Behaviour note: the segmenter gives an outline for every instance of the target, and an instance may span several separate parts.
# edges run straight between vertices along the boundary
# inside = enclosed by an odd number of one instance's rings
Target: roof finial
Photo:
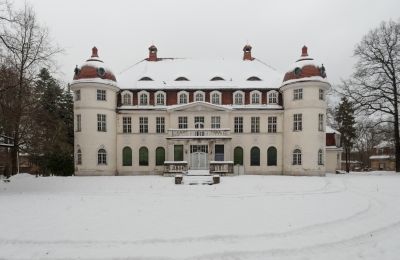
[[[307,57],[308,55],[308,50],[307,46],[304,45],[302,48],[302,53],[301,57]]]
[[[92,53],[91,57],[94,58],[95,57],[99,57],[98,54],[98,49],[94,46],[92,49]]]

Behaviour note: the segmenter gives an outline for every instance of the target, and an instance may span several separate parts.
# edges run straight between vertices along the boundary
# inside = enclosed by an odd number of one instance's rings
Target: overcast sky
[[[214,58],[218,57],[242,59],[242,47],[247,43],[253,46],[253,55],[283,72],[300,56],[302,45],[309,46],[309,54],[326,66],[329,80],[335,84],[352,73],[354,63],[353,52],[354,47],[369,30],[379,25],[380,21],[392,19],[398,20],[400,16],[400,0],[394,0],[306,0],[300,1],[284,0],[144,0],[138,1],[114,0],[110,1],[96,0],[26,0],[34,6],[40,22],[49,28],[54,42],[64,49],[65,53],[56,58],[61,70],[59,77],[68,83],[72,78],[75,65],[80,64],[90,56],[92,46],[98,46],[100,56],[117,74],[138,61],[147,57],[149,45],[154,44],[158,47],[159,57],[173,57]],[[21,6],[25,0],[15,0],[15,6]]]

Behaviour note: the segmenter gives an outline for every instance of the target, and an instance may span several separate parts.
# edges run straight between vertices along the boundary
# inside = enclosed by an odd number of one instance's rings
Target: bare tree
[[[356,104],[356,109],[368,116],[373,116],[380,119],[380,123],[390,123],[393,127],[393,139],[395,144],[396,158],[396,172],[400,172],[400,148],[399,125],[399,100],[400,64],[400,22],[388,21],[390,22],[382,22],[379,27],[370,31],[356,47],[354,53],[358,60],[355,68],[356,70],[351,79],[344,84],[343,90],[343,94]]]
[[[52,63],[52,58],[56,53],[60,52],[60,49],[52,46],[47,29],[38,23],[34,10],[30,5],[26,4],[23,9],[15,12],[9,11],[10,16],[12,18],[0,24],[0,51],[2,60],[6,61],[7,67],[16,73],[16,85],[11,87],[6,91],[12,91],[14,96],[12,116],[8,117],[8,124],[15,142],[15,146],[11,153],[12,174],[15,174],[17,170],[17,155],[21,147],[24,143],[24,137],[29,131],[29,120],[34,101],[31,97],[32,89],[32,85],[41,67],[49,67]]]

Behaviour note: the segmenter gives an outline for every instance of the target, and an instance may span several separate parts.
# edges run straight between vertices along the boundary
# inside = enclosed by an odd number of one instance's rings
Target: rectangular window
[[[243,117],[235,117],[234,120],[234,132],[237,133],[243,133]]]
[[[251,117],[251,132],[254,133],[259,133],[260,131],[260,117]]]
[[[275,116],[270,116],[272,117],[268,117],[268,133],[276,133],[277,131],[277,117]]]
[[[183,161],[183,145],[174,145],[174,161]]]
[[[80,90],[76,90],[75,93],[75,101],[79,101],[81,98],[81,94]]]
[[[106,132],[106,115],[104,114],[97,114],[97,128],[99,132]]]
[[[132,131],[131,117],[123,117],[123,133],[131,133]]]
[[[323,89],[319,89],[319,100],[324,100],[324,90]]]
[[[148,118],[146,117],[140,117],[139,120],[139,132],[142,133],[148,133]]]
[[[156,133],[165,133],[165,118],[163,117],[156,117]]]
[[[293,131],[302,131],[302,114],[294,114],[293,119]]]
[[[215,161],[224,161],[224,145],[217,145],[216,143],[215,148]]]
[[[303,89],[294,89],[294,98],[292,99],[296,100],[300,100],[303,99]]]
[[[98,88],[97,93],[97,100],[104,101],[106,101],[106,90],[99,90]]]
[[[212,116],[211,119],[211,128],[216,129],[220,128],[220,119],[222,119],[218,116]]]
[[[188,121],[187,117],[178,117],[178,128],[181,129],[187,129],[188,127]]]
[[[81,131],[81,115],[79,114],[77,115],[76,116],[76,131],[79,132]]]
[[[318,130],[320,131],[324,131],[324,127],[323,129],[324,123],[324,114],[319,114],[318,117]]]

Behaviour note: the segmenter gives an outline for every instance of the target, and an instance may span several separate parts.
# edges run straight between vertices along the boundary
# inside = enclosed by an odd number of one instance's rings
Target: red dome
[[[321,66],[317,65],[317,61],[316,63],[313,58],[309,57],[306,46],[303,46],[302,50],[302,54],[300,58],[291,66],[290,70],[286,73],[284,77],[283,82],[290,80],[300,79],[304,78],[313,77],[318,76],[316,77],[326,78],[326,75],[325,68],[322,63],[322,65]]]
[[[97,78],[101,79],[115,81],[116,83],[116,78],[112,71],[105,65],[103,61],[99,59],[98,53],[98,49],[94,46],[92,49],[92,54],[90,58],[79,68],[78,69],[78,65],[75,69],[74,80],[87,79],[92,79]]]

